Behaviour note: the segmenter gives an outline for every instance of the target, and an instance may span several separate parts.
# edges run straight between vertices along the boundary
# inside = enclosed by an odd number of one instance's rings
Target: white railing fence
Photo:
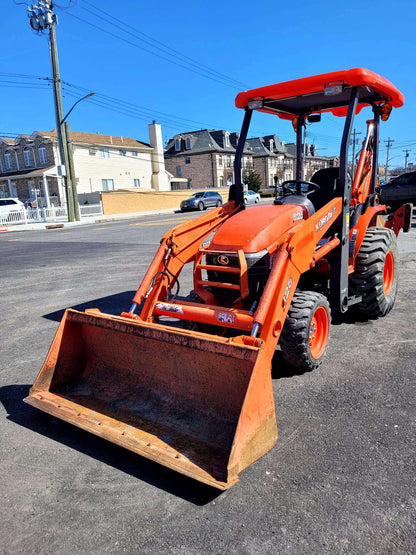
[[[0,214],[0,226],[21,225],[26,225],[34,223],[51,222],[64,222],[68,220],[67,210],[66,207],[55,207],[53,206],[49,208],[31,208],[23,209],[20,211],[13,211],[7,214]],[[84,218],[97,216],[101,216],[103,213],[101,204],[94,205],[80,205],[80,213],[81,219]]]

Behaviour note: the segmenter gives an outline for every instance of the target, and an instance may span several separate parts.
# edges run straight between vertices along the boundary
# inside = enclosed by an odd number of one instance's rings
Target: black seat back
[[[339,188],[339,179],[340,167],[331,167],[318,170],[311,178],[310,181],[320,186],[320,189],[311,193],[309,196],[317,211],[334,198],[341,195]]]

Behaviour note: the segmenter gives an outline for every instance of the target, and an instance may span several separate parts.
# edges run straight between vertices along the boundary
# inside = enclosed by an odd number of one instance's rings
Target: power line
[[[237,85],[233,85],[228,82],[229,78],[224,78],[220,79],[208,74],[206,71],[204,72],[197,69],[193,69],[190,65],[184,65],[185,62],[183,63],[170,59],[149,49],[139,45],[135,42],[120,36],[97,25],[85,19],[78,17],[71,13],[66,14],[76,19],[85,23],[90,26],[99,30],[134,47],[145,51],[151,54],[180,67],[187,70],[199,75],[207,78],[223,85],[235,89],[240,89]]]
[[[91,102],[99,100],[107,103],[106,107],[113,108],[114,103],[118,104],[118,110],[126,110],[126,115],[129,115],[131,111],[136,112],[148,118],[163,120],[172,123],[178,127],[191,124],[199,128],[216,129],[220,129],[223,127],[217,125],[209,124],[191,119],[173,115],[162,111],[144,107],[121,99],[100,93],[94,87],[95,95]],[[84,92],[91,90],[91,88],[87,89],[81,86],[62,81],[65,91],[70,92],[70,88]]]
[[[179,118],[154,110],[143,108],[127,102],[98,93],[96,93],[94,98],[90,100],[90,103],[113,112],[144,121],[149,122],[150,119],[156,119],[166,127],[174,129],[192,123],[194,127],[196,125],[204,127],[204,124],[183,118]],[[76,93],[72,92],[66,85],[62,88],[68,96],[76,97]],[[213,128],[216,126],[208,126],[208,128]]]
[[[200,62],[195,60],[188,56],[156,39],[149,35],[122,21],[111,14],[96,6],[87,0],[84,0],[84,3],[89,5],[96,11],[109,17],[110,21],[101,15],[98,15],[83,6],[80,7],[94,16],[111,23],[111,25],[116,27],[144,42],[154,48],[172,57],[181,58],[184,62],[214,75],[219,78],[224,79],[239,87],[247,87],[244,84]],[[122,26],[115,25],[113,21],[117,21]],[[130,29],[134,32],[129,31],[125,29]]]

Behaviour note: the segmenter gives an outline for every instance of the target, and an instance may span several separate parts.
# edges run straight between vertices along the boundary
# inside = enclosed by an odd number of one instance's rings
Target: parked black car
[[[223,201],[221,196],[219,193],[212,191],[206,191],[204,192],[199,192],[195,193],[188,199],[181,202],[180,207],[181,211],[190,210],[198,210],[202,211],[208,207],[218,207],[222,205]]]
[[[381,203],[391,207],[392,209],[397,208],[403,204],[409,202],[416,204],[416,171],[412,171],[403,174],[393,179],[380,187],[380,194],[379,194]]]

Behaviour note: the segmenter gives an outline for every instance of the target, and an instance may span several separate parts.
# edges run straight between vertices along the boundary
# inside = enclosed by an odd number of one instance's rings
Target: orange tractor
[[[175,470],[223,490],[237,482],[239,472],[271,449],[277,440],[277,431],[270,364],[277,348],[286,362],[302,370],[312,370],[321,363],[327,344],[332,312],[341,314],[351,309],[370,319],[386,315],[394,305],[397,289],[398,254],[395,235],[410,226],[411,206],[407,204],[385,218],[386,208],[378,202],[377,185],[379,122],[387,119],[392,108],[402,106],[404,97],[388,80],[362,68],[320,75],[272,85],[240,93],[235,104],[246,111],[235,156],[235,184],[230,189],[228,203],[172,229],[165,236],[133,300],[131,310],[116,317],[93,309],[83,312],[67,309],[43,366],[25,402]],[[267,112],[292,121],[297,140],[296,179],[283,183],[283,195],[270,204],[245,208],[241,171],[242,155],[253,111]],[[304,178],[303,133],[307,122],[318,121],[323,112],[346,118],[340,151],[340,166],[320,169],[307,182]],[[354,176],[350,175],[348,164],[348,147],[355,114],[367,105],[373,110]],[[194,289],[185,299],[178,296],[179,284],[184,267],[192,268]]]

